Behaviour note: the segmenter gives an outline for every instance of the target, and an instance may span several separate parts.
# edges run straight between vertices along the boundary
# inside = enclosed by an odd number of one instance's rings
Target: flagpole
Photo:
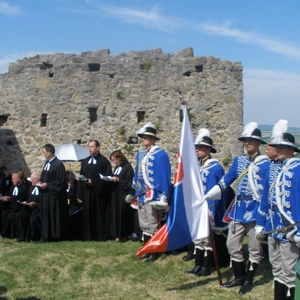
[[[213,230],[212,229],[210,224],[210,235],[211,241],[213,252],[213,254],[215,262],[216,270],[218,275],[218,279],[219,281],[220,287],[223,287],[222,277],[219,264],[218,259],[215,243]]]

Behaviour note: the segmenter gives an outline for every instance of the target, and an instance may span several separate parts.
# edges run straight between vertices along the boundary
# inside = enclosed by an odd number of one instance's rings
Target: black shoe
[[[189,274],[193,274],[194,275],[201,271],[202,266],[196,266],[191,270],[185,271],[185,273]]]
[[[145,262],[148,263],[149,262],[153,262],[157,260],[160,256],[158,253],[154,253],[150,254],[150,255],[146,260]]]
[[[242,286],[241,287],[239,291],[240,294],[245,294],[251,291],[253,287],[253,283],[246,280]]]
[[[195,274],[195,275],[200,277],[201,276],[207,276],[211,275],[212,272],[211,272],[210,268],[204,267],[202,267],[200,271],[196,273]]]
[[[43,243],[49,243],[49,240],[45,239],[41,238],[43,239],[41,239],[37,242],[38,244]]]
[[[140,259],[145,259],[149,257],[151,255],[149,254],[145,254],[141,256]]]
[[[185,262],[195,259],[195,255],[192,253],[190,253],[182,257],[182,260]]]
[[[223,287],[230,288],[237,286],[242,286],[244,282],[244,278],[235,278],[235,279],[231,281],[224,284]]]

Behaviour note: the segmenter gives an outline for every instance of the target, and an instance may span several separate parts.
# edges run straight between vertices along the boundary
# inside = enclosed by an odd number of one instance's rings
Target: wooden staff
[[[211,225],[209,225],[210,227],[210,233],[211,243],[213,251],[214,258],[215,262],[216,270],[218,275],[218,279],[219,281],[220,287],[223,287],[222,276],[220,270],[219,261],[218,263],[218,258],[215,245],[214,235],[213,231],[211,227]]]

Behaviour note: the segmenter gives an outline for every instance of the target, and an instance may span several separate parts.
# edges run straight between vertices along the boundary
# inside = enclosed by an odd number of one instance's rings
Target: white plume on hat
[[[205,136],[210,137],[210,134],[209,130],[208,130],[205,128],[201,128],[200,130],[199,128],[198,134],[195,141],[195,144],[199,144],[202,140],[203,137]]]
[[[241,137],[251,137],[254,130],[258,128],[258,123],[255,122],[251,122],[247,124],[244,127],[244,129],[242,133]]]
[[[147,122],[143,127],[136,132],[137,135],[141,135],[141,134],[145,133],[146,129],[146,128],[150,127],[156,129],[152,122]]]
[[[288,121],[283,119],[281,119],[275,124],[272,131],[271,142],[272,143],[280,143],[282,141],[282,137],[283,133],[286,133],[288,129]]]

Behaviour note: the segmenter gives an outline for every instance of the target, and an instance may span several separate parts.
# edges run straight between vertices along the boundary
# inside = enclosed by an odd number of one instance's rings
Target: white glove
[[[135,197],[129,194],[125,196],[125,202],[128,204],[130,204],[134,198]]]
[[[168,201],[166,195],[163,193],[162,193],[159,198],[158,201],[152,201],[148,203],[153,206],[155,208],[159,210],[168,210],[169,208]]]
[[[300,247],[300,236],[297,236],[296,234],[298,230],[298,228],[297,227],[293,227],[295,228],[286,234],[287,239],[291,241],[291,242],[295,242],[297,247]]]
[[[266,239],[266,234],[265,236],[263,229],[265,228],[262,226],[256,225],[255,228],[255,236],[258,241],[265,241]]]
[[[217,200],[221,199],[221,196],[222,192],[219,186],[220,185],[216,185],[211,189],[210,189],[204,197],[203,199],[206,200]]]

